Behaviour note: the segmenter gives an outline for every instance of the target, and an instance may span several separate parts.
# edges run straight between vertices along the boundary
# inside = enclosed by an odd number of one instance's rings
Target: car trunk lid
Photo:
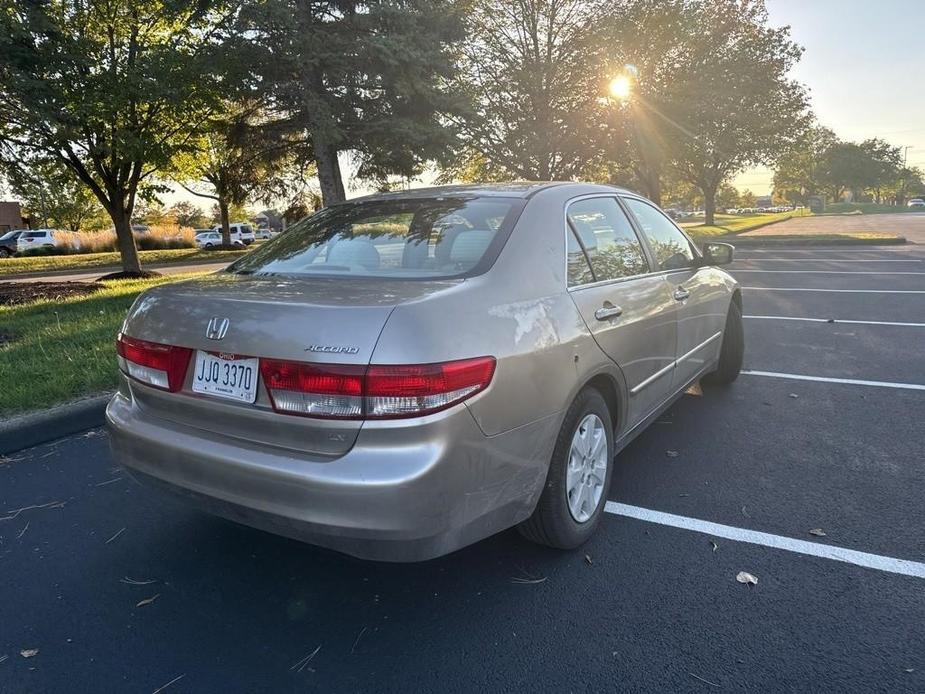
[[[197,350],[226,355],[325,364],[368,365],[384,324],[397,304],[421,300],[459,284],[461,280],[421,281],[245,276],[222,272],[199,279],[154,288],[138,298],[123,326],[123,333],[133,338],[194,349],[181,391],[171,394],[132,381],[133,394],[139,406],[164,419],[243,441],[286,448],[326,456],[340,456],[352,447],[363,421],[310,418],[274,412],[265,384],[258,382],[256,401],[252,404],[192,392],[192,380]],[[227,320],[223,337],[217,340],[215,326]]]

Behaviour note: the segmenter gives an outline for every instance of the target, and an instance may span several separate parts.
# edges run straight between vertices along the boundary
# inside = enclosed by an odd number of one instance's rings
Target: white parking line
[[[925,323],[903,322],[877,321],[856,320],[842,319],[831,319],[783,316],[746,315],[742,318],[751,319],[776,320],[787,321],[798,321],[822,323],[839,324],[876,325],[906,327],[925,327]]]
[[[760,376],[793,380],[797,380],[869,386],[908,390],[918,390],[925,391],[925,385],[896,382],[873,381],[869,380],[828,377],[810,376],[806,375],[752,370],[743,370],[740,372],[744,375]]]
[[[608,501],[604,507],[607,513],[686,530],[702,533],[710,536],[769,547],[806,555],[842,562],[876,570],[920,578],[925,578],[925,564],[909,560],[895,558],[755,531],[672,514],[616,502]]]
[[[845,275],[925,275],[925,272],[907,271],[852,271],[830,270],[792,270],[770,269],[732,269],[731,273],[758,273],[781,274],[820,274]]]
[[[779,291],[802,292],[848,293],[865,293],[888,294],[925,294],[925,290],[891,290],[869,289],[839,289],[817,288],[767,287],[742,286],[742,289],[757,291]]]

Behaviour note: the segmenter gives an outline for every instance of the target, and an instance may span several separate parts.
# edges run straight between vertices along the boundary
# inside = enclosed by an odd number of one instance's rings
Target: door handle
[[[674,291],[673,298],[678,301],[682,301],[690,297],[690,291],[680,286]]]
[[[594,314],[596,319],[600,321],[606,321],[621,316],[623,312],[622,308],[618,306],[614,306],[609,304],[597,309]]]

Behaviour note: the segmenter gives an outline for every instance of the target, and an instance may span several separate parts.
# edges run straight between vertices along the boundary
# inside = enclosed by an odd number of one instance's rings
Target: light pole
[[[900,206],[905,203],[906,188],[907,180],[907,164],[908,150],[914,148],[914,146],[905,146],[903,149],[903,163],[902,182],[900,198],[898,202]]]

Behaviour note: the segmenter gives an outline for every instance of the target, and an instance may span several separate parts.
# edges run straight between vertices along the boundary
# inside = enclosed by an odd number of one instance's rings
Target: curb
[[[63,405],[35,413],[18,416],[5,421],[0,422],[0,455],[31,447],[103,425],[105,421],[105,408],[113,394],[106,394]]]
[[[821,239],[779,236],[761,238],[757,237],[725,236],[723,237],[714,237],[708,240],[733,244],[738,248],[761,246],[784,246],[801,247],[824,246],[865,246],[898,245],[907,244],[906,237],[861,239],[852,238],[836,239]]]

